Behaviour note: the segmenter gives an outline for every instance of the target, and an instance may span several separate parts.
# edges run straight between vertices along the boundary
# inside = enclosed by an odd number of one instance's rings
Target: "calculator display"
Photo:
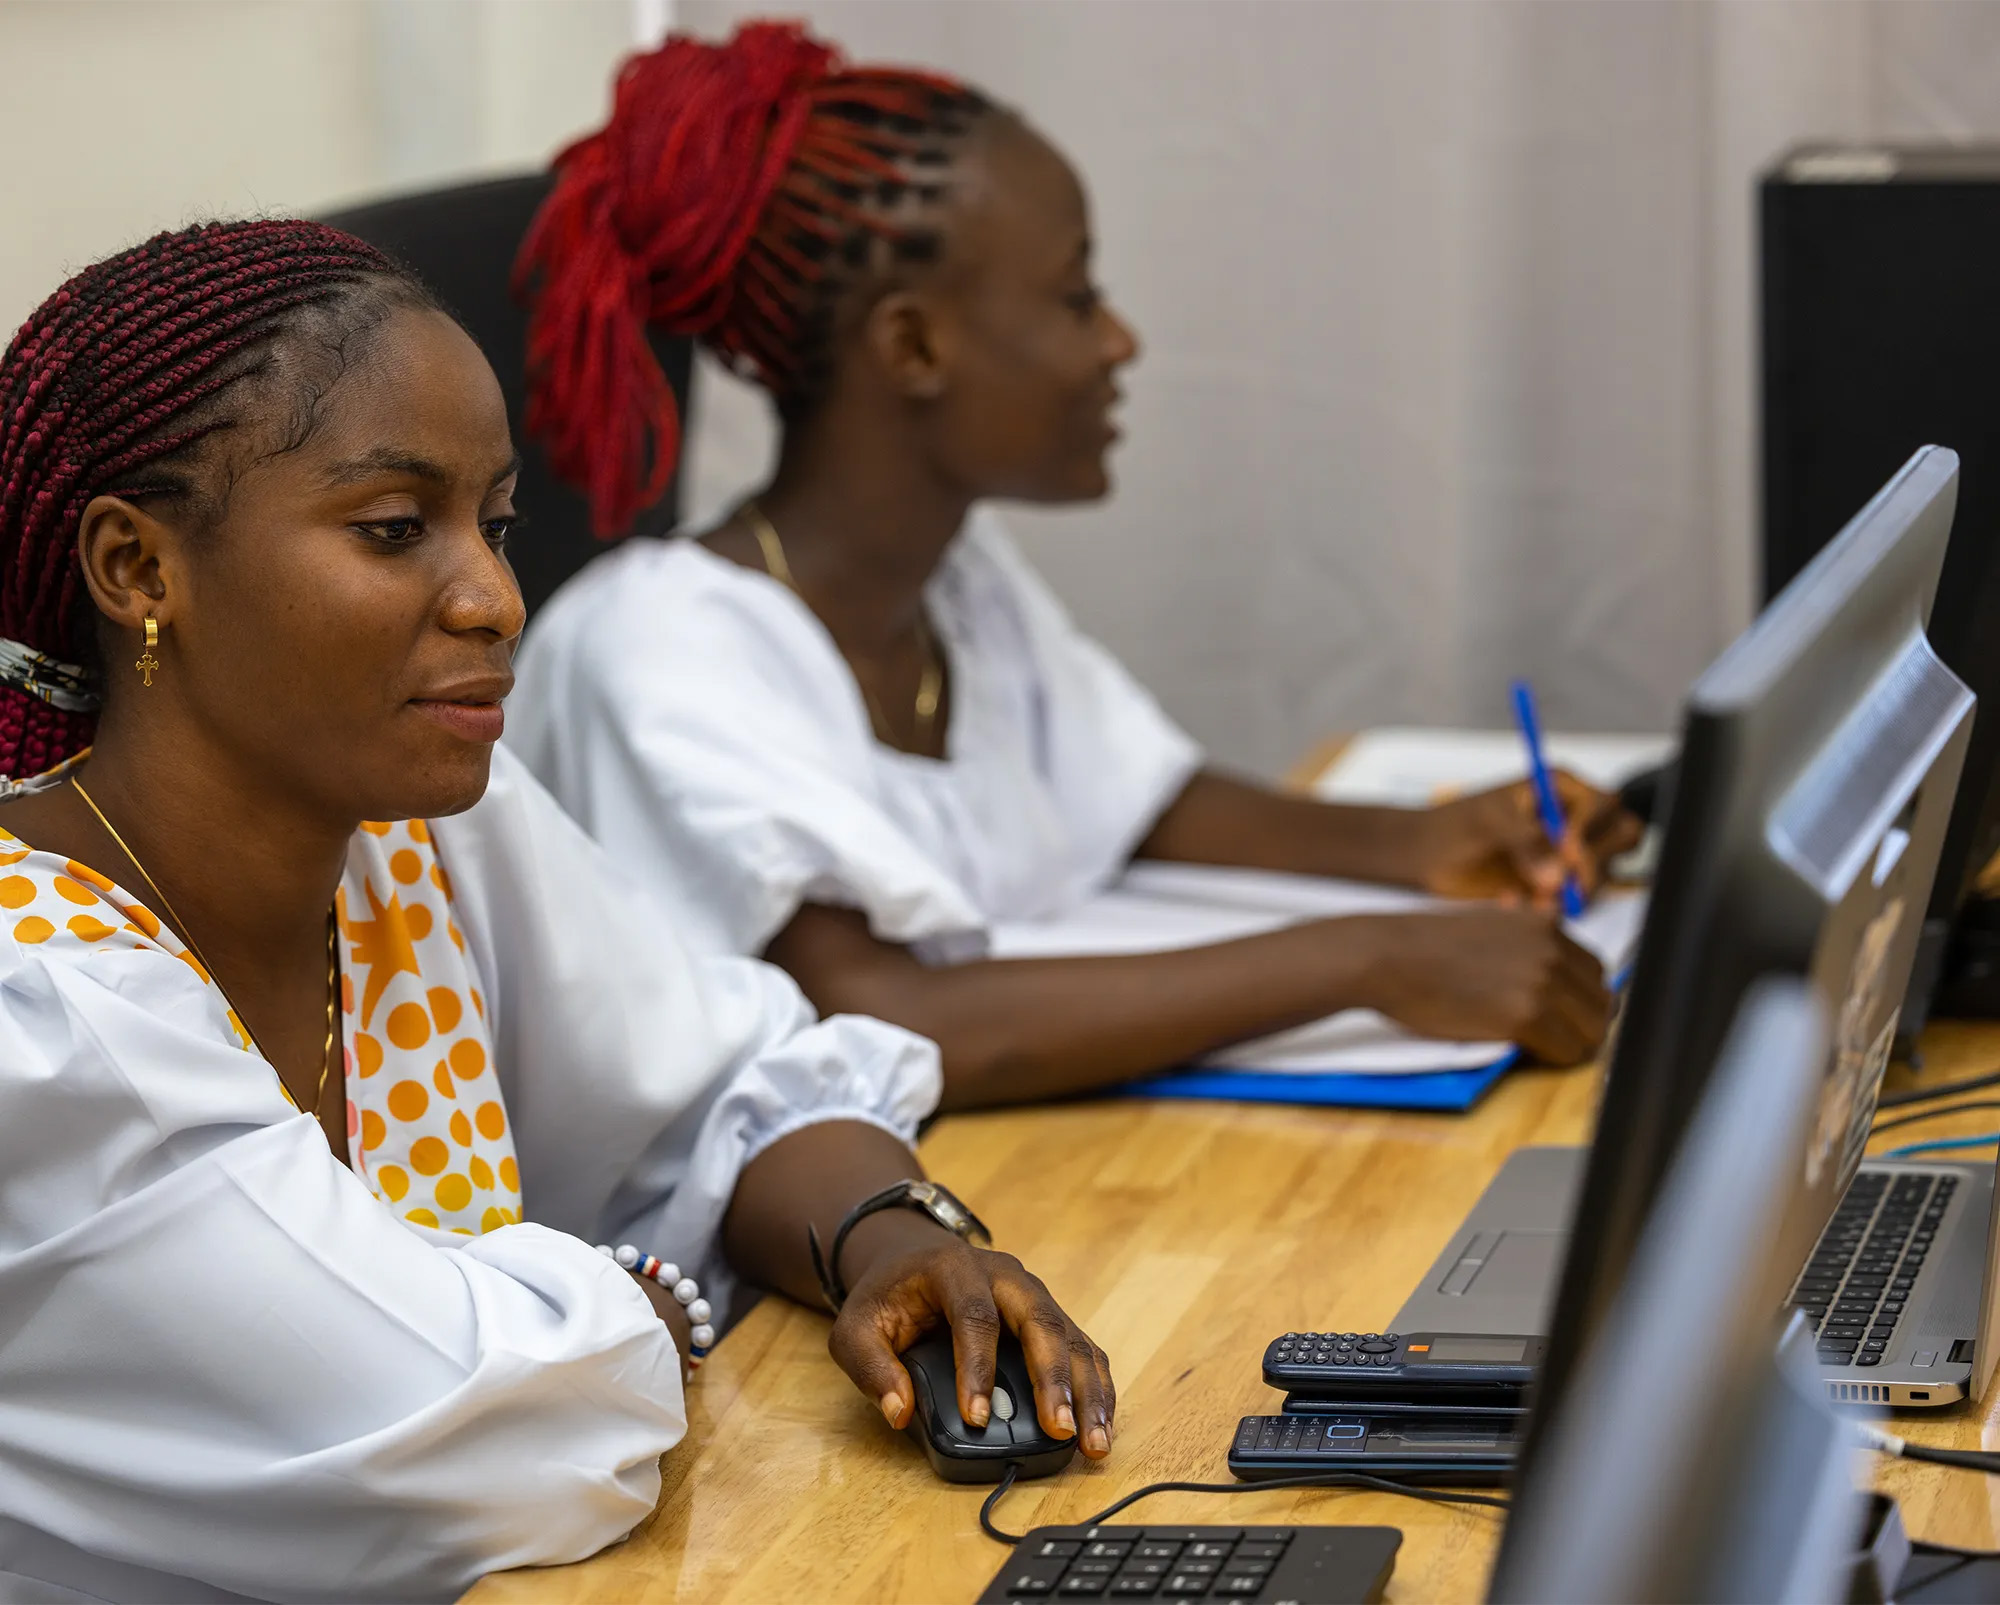
[[[1460,1335],[1433,1337],[1427,1359],[1435,1362],[1454,1363],[1521,1363],[1525,1357],[1529,1340],[1519,1337],[1492,1337]]]

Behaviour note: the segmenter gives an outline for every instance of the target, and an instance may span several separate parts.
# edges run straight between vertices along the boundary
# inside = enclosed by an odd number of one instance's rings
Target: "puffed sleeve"
[[[659,1458],[686,1430],[677,1362],[670,1338],[633,1282],[587,1245],[540,1226],[520,1225],[474,1239],[427,1232],[395,1220],[329,1152],[317,1125],[283,1102],[267,1065],[236,1046],[216,1001],[179,960],[156,950],[94,953],[80,963],[50,959],[0,936],[0,1575],[40,1579],[124,1599],[251,1597],[283,1601],[450,1600],[491,1569],[577,1560],[625,1534],[656,1502]]]
[[[470,950],[488,983],[489,1021],[531,1218],[599,1240],[623,1239],[694,1271],[718,1309],[727,1309],[735,1284],[717,1243],[722,1217],[744,1164],[787,1133],[828,1119],[867,1121],[908,1142],[941,1093],[937,1050],[928,1040],[879,1021],[844,1015],[818,1022],[789,976],[762,961],[692,952],[678,938],[678,908],[613,863],[503,747],[485,797],[468,813],[431,824]]]
[[[945,960],[983,951],[986,921],[965,890],[910,838],[879,797],[866,707],[829,637],[795,597],[764,577],[742,574],[688,542],[633,542],[585,569],[538,616],[518,660],[519,685],[509,705],[509,744],[595,840],[616,845],[623,873],[649,881],[673,906],[681,939],[705,952],[758,953],[806,901],[859,909],[877,935]]]
[[[1012,654],[1027,672],[1023,693],[1033,700],[1040,770],[1068,831],[1072,870],[1080,887],[1099,890],[1123,870],[1137,846],[1202,765],[1203,751],[1110,651],[1079,628],[1049,586],[1022,556],[998,513],[976,508],[959,540],[949,578],[967,612],[986,622],[988,633],[1010,632],[1016,637]]]

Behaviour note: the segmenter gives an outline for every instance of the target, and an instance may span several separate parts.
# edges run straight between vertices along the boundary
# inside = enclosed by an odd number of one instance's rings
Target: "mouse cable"
[[[1063,1526],[1097,1527],[1136,1501],[1167,1491],[1232,1494],[1271,1490],[1317,1488],[1333,1489],[1356,1488],[1394,1494],[1437,1503],[1452,1503],[1509,1509],[1510,1500],[1495,1496],[1420,1488],[1360,1473],[1323,1473],[1248,1482],[1208,1483],[1170,1481],[1150,1484],[1133,1491],[1091,1516]],[[981,1506],[980,1525],[987,1536],[1006,1544],[1018,1544],[1026,1535],[1008,1533],[994,1525],[993,1513],[1002,1498],[1014,1487],[1018,1474],[1018,1463],[1009,1463],[1001,1480]]]
[[[1878,1100],[1877,1109],[1893,1109],[2000,1085],[2000,1070],[1955,1081],[1883,1095]]]
[[[1912,1444],[1901,1438],[1867,1425],[1857,1425],[1856,1430],[1863,1444],[1867,1447],[1889,1455],[1914,1461],[1983,1472],[1990,1475],[2000,1475],[2000,1452],[1979,1450],[1955,1450]]]
[[[2000,1109],[2000,1099],[1974,1099],[1961,1103],[1920,1110],[1886,1119],[1877,1119],[1871,1128],[1871,1136],[1876,1135],[1905,1126],[1977,1110]]]

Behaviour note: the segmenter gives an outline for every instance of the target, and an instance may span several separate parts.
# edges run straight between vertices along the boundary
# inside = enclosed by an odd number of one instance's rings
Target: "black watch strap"
[[[837,1313],[847,1298],[847,1287],[838,1270],[840,1253],[853,1228],[866,1217],[888,1209],[907,1208],[929,1216],[934,1222],[966,1241],[990,1245],[991,1236],[983,1222],[951,1192],[933,1182],[906,1178],[861,1201],[846,1215],[835,1233],[830,1251],[823,1251],[816,1228],[808,1224],[808,1234],[813,1266],[830,1308]]]

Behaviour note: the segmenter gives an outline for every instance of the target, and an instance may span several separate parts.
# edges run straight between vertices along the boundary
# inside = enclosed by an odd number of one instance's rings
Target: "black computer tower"
[[[1983,937],[1977,911],[1952,926],[1980,869],[2000,850],[2000,505],[2000,148],[1810,148],[1791,152],[1761,179],[1759,197],[1762,420],[1763,591],[1775,595],[1921,444],[1945,444],[1961,454],[1962,474],[1954,534],[1930,624],[1932,643],[1981,701],[1906,1009],[1906,1026],[1919,1027],[1933,997],[1953,1012],[2000,1013],[2000,921]]]

